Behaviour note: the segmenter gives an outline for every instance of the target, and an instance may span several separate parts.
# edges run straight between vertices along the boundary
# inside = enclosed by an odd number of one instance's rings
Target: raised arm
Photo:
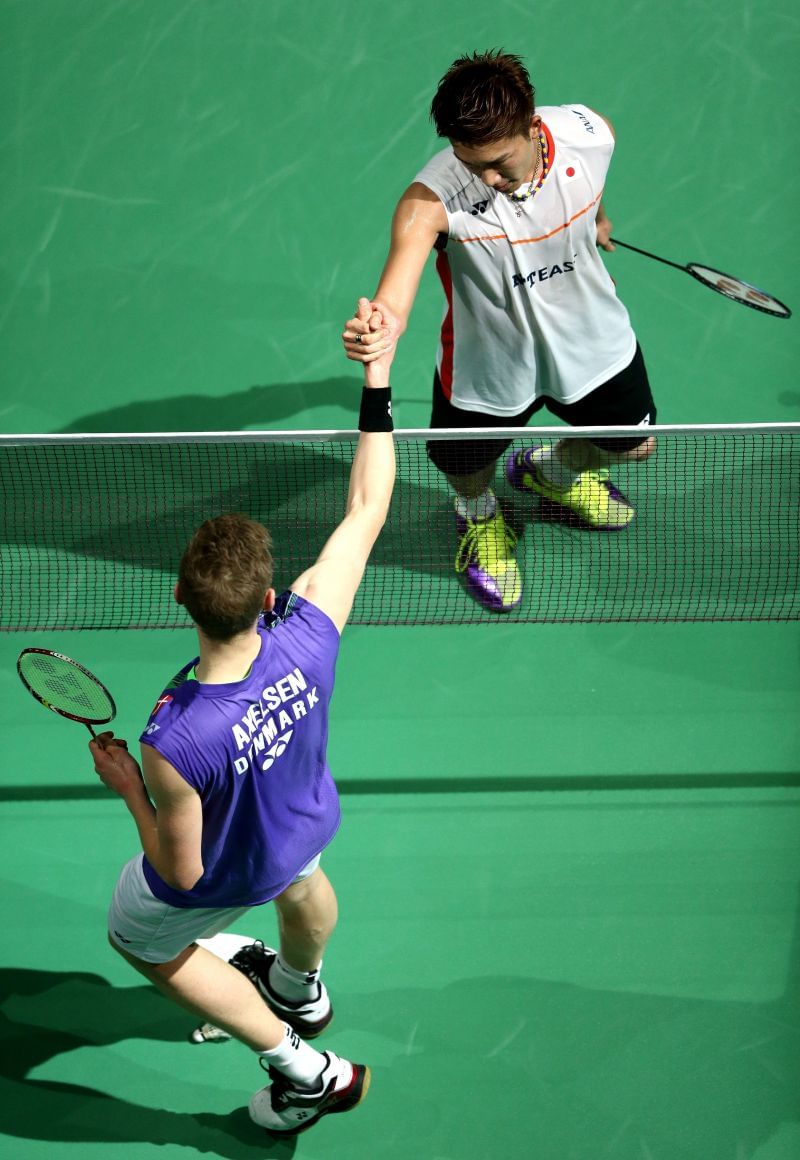
[[[367,364],[394,346],[406,327],[425,264],[440,234],[446,234],[448,228],[447,215],[441,200],[426,185],[416,182],[409,187],[398,202],[392,222],[390,251],[376,292],[371,305],[381,313],[385,335],[371,331],[367,323],[356,315],[345,324],[343,338],[345,353],[349,359]]]
[[[390,406],[389,371],[394,351],[393,345],[387,352],[372,359],[365,369],[365,384],[359,425],[361,432],[352,465],[345,516],[326,543],[315,563],[295,580],[290,588],[326,612],[341,632],[347,620],[371,550],[386,519],[395,477],[395,459]],[[366,333],[381,333],[382,317],[370,307],[369,299],[361,298],[356,316],[357,321],[364,324]]]

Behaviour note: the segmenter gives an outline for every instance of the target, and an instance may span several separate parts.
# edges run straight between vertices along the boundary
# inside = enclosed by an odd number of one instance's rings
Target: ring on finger
[[[360,333],[356,333],[354,339],[355,343],[360,344],[362,343],[362,336]]]

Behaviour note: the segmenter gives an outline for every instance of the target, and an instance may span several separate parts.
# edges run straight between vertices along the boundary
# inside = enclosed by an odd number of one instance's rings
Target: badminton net
[[[436,432],[436,439],[511,438],[511,448],[498,460],[495,489],[508,523],[518,536],[516,552],[524,583],[521,603],[502,615],[480,606],[455,568],[458,543],[451,490],[426,453],[429,431],[395,431],[398,477],[387,523],[375,547],[352,612],[353,623],[379,625],[796,620],[800,615],[798,556],[800,524],[800,424],[761,424],[748,426],[652,427],[657,452],[643,463],[614,464],[609,478],[634,509],[635,516],[623,531],[598,531],[585,526],[575,513],[532,492],[513,490],[505,477],[506,458],[516,450],[558,438],[641,434],[641,428],[553,428]],[[86,436],[7,436],[0,438],[0,562],[2,630],[133,628],[172,628],[189,624],[185,612],[171,597],[179,559],[191,535],[205,518],[240,511],[266,524],[273,536],[278,591],[311,564],[343,513],[357,432],[300,431]]]

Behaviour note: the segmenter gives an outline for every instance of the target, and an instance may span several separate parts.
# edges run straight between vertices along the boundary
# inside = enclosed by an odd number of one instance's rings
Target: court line
[[[750,773],[688,774],[577,775],[455,778],[432,777],[384,779],[341,779],[336,782],[341,796],[458,794],[471,793],[570,792],[614,792],[636,790],[716,790],[775,788],[800,789],[800,772],[756,772]],[[0,802],[69,801],[112,800],[112,796],[102,784],[16,785],[0,786]]]

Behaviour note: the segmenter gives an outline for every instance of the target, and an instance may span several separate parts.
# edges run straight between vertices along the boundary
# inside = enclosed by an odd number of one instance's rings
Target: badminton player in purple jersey
[[[137,826],[143,850],[122,869],[109,911],[109,940],[113,948],[171,999],[256,1050],[272,1081],[249,1102],[253,1121],[283,1135],[301,1131],[326,1114],[347,1111],[363,1098],[369,1083],[369,1069],[306,1043],[329,1024],[333,1008],[319,976],[323,950],[337,920],[336,897],[318,859],[340,825],[340,807],[326,759],[328,715],[339,641],[368,558],[387,514],[395,472],[387,355],[366,367],[358,438],[345,514],[314,563],[278,598],[273,590],[268,531],[247,517],[232,514],[207,521],[193,537],[182,558],[175,595],[193,617],[199,641],[199,656],[185,666],[160,696],[141,737],[142,772],[123,741],[106,732],[89,745],[97,774],[123,799]],[[274,900],[281,934],[278,952],[257,943],[242,949],[230,963],[197,944],[230,926],[249,908]],[[381,317],[362,299],[357,313],[371,332],[381,330]]]

